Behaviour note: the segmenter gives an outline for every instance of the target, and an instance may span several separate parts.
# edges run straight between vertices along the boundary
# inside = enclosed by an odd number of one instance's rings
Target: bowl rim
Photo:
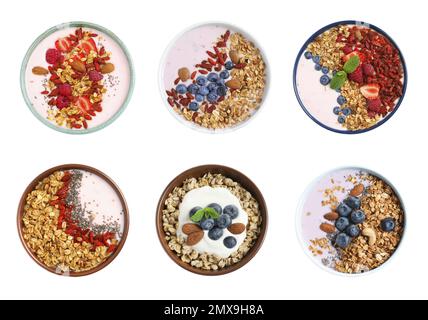
[[[87,276],[99,272],[110,264],[118,256],[125,244],[129,230],[129,219],[130,221],[129,209],[125,198],[121,190],[111,178],[99,170],[89,166],[81,164],[66,164],[53,167],[40,174],[29,183],[20,199],[17,215],[17,227],[20,240],[24,248],[33,261],[35,261],[39,266],[53,274],[61,276],[80,277]],[[98,176],[108,183],[118,195],[122,205],[124,214],[124,228],[122,236],[117,248],[114,253],[103,262],[94,268],[83,272],[77,272],[71,271],[67,273],[58,273],[55,268],[51,268],[47,266],[37,258],[35,254],[31,250],[23,237],[23,233],[22,228],[23,228],[22,219],[27,196],[39,182],[54,172],[62,170],[71,170],[74,169],[90,172]]]
[[[233,132],[244,127],[255,118],[264,107],[269,96],[271,81],[271,70],[266,53],[260,45],[260,42],[249,33],[248,32],[232,23],[225,21],[206,21],[202,22],[196,23],[186,28],[174,36],[167,46],[162,55],[158,70],[158,86],[162,102],[172,116],[181,123],[187,127],[198,132],[209,134],[225,134]],[[244,35],[249,41],[253,43],[260,52],[265,65],[265,84],[263,96],[263,99],[257,110],[246,120],[238,124],[231,127],[220,129],[211,129],[205,128],[185,119],[171,108],[167,101],[166,89],[163,82],[166,59],[170,51],[178,40],[188,32],[207,25],[212,25],[223,26],[236,31]]]
[[[180,267],[194,274],[204,276],[219,276],[228,274],[242,268],[254,258],[260,250],[265,240],[269,222],[267,205],[262,193],[255,183],[244,174],[237,170],[226,166],[213,164],[208,164],[194,167],[184,171],[174,178],[167,186],[162,193],[158,202],[156,213],[156,227],[158,238],[162,247],[168,256]],[[222,174],[232,179],[237,182],[255,198],[258,202],[262,219],[261,231],[255,243],[244,257],[238,262],[228,267],[215,271],[204,270],[193,267],[187,263],[183,262],[169,247],[165,239],[165,234],[163,229],[162,214],[165,204],[165,200],[175,187],[180,186],[187,179],[191,177],[200,177],[209,172]],[[251,187],[251,191],[247,188],[243,186],[244,183]],[[236,176],[244,181],[237,181]],[[230,177],[227,173],[234,175],[234,177]],[[201,172],[201,174],[193,174],[196,172]]]
[[[381,126],[393,117],[393,115],[397,112],[405,97],[408,84],[408,72],[405,59],[400,48],[394,40],[383,30],[375,25],[361,21],[355,20],[344,20],[342,21],[334,22],[318,30],[304,43],[297,56],[294,67],[293,74],[293,85],[295,94],[299,104],[308,117],[321,127],[335,133],[353,135],[365,133],[373,130]],[[403,68],[403,93],[396,104],[394,110],[391,112],[384,118],[371,127],[366,129],[354,130],[356,131],[336,129],[328,126],[320,121],[312,115],[301,100],[297,85],[297,73],[299,62],[307,47],[313,41],[321,34],[330,29],[339,25],[347,25],[363,26],[371,29],[377,32],[389,40],[393,46],[397,49]]]
[[[361,166],[343,166],[331,169],[318,176],[317,178],[313,179],[305,189],[301,196],[297,206],[295,224],[296,222],[296,235],[299,241],[301,247],[306,256],[320,269],[329,273],[332,275],[347,278],[356,278],[370,276],[375,274],[389,265],[396,256],[398,252],[401,248],[406,237],[405,238],[408,222],[407,210],[402,197],[394,185],[387,178],[375,171]],[[311,255],[303,238],[302,229],[302,209],[308,194],[319,180],[325,178],[328,174],[344,170],[351,170],[362,171],[374,176],[382,180],[390,186],[400,202],[401,207],[403,211],[404,222],[403,223],[403,230],[400,241],[394,252],[388,260],[378,267],[363,273],[357,273],[349,274],[340,272],[322,265]]]
[[[34,40],[24,56],[21,66],[20,77],[20,83],[21,93],[27,106],[31,112],[37,119],[48,127],[58,132],[74,135],[81,135],[93,133],[101,130],[109,126],[119,118],[128,106],[132,98],[135,85],[135,73],[133,61],[130,52],[120,38],[114,33],[108,29],[100,25],[94,23],[82,21],[72,21],[53,26],[44,32]],[[130,81],[127,95],[125,100],[122,105],[113,116],[103,123],[95,127],[83,130],[73,130],[68,128],[60,127],[49,121],[39,114],[32,105],[26,87],[26,72],[29,60],[34,51],[37,47],[45,38],[59,30],[67,28],[77,28],[79,27],[88,28],[100,31],[110,37],[113,41],[117,43],[123,52],[128,62],[130,73]]]

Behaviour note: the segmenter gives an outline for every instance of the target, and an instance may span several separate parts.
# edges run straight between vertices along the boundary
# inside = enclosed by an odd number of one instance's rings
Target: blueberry
[[[364,222],[366,220],[366,216],[364,212],[360,210],[358,210],[353,212],[352,211],[351,217],[351,221],[356,224],[360,224]]]
[[[207,96],[209,93],[209,89],[207,87],[203,86],[201,86],[198,91],[198,95],[199,94],[203,96]]]
[[[321,65],[317,64],[315,66],[315,70],[317,71],[321,71],[322,67]]]
[[[357,197],[352,197],[352,196],[346,199],[345,199],[344,203],[349,207],[352,209],[357,210],[359,210],[361,206],[361,200]]]
[[[350,108],[344,108],[342,111],[344,116],[348,116],[351,115],[352,112]]]
[[[225,68],[228,70],[232,70],[234,67],[234,65],[232,61],[227,61],[225,64]]]
[[[337,220],[335,225],[338,230],[342,232],[346,230],[346,229],[350,224],[348,219],[344,217],[342,217]]]
[[[210,83],[207,87],[210,92],[211,92],[217,89],[217,84],[215,83]]]
[[[223,79],[228,79],[230,77],[230,73],[226,70],[222,71],[220,74],[220,78]]]
[[[210,82],[214,82],[214,83],[218,81],[219,77],[217,73],[211,72],[213,73],[209,73],[207,77],[208,81]]]
[[[193,95],[197,93],[199,89],[199,86],[195,84],[190,84],[187,89],[189,93],[193,94]]]
[[[209,204],[208,207],[214,209],[220,216],[222,213],[222,208],[219,204],[215,203],[211,203],[213,204]]]
[[[335,115],[339,115],[341,112],[341,108],[337,106],[335,108],[334,106],[333,112]]]
[[[198,111],[199,109],[199,104],[196,102],[191,102],[189,105],[189,110],[194,111]]]
[[[195,95],[195,100],[198,102],[203,102],[205,99],[206,98],[202,95],[198,94]]]
[[[307,51],[307,53],[306,51],[304,55],[305,57],[305,58],[309,60],[309,59],[313,59],[311,58],[313,57],[311,52]]]
[[[338,119],[339,124],[344,124],[346,120],[346,117],[342,116],[339,116]]]
[[[215,241],[220,239],[223,235],[224,232],[223,229],[222,229],[215,227],[208,231],[208,236],[210,239]]]
[[[327,86],[330,82],[331,80],[329,76],[325,75],[323,75],[320,79],[320,83],[325,86]]]
[[[226,214],[222,214],[216,221],[216,225],[218,228],[225,229],[231,225],[232,224],[232,220],[230,216]]]
[[[235,247],[237,243],[237,242],[236,238],[235,238],[231,236],[230,237],[226,237],[223,241],[224,246],[229,249],[231,249]]]
[[[225,80],[220,78],[217,82],[216,84],[218,86],[216,87],[225,86]]]
[[[178,86],[177,84],[176,90],[178,94],[186,94],[187,92],[187,87],[185,85],[181,84],[179,84]]]
[[[236,219],[238,217],[239,213],[239,209],[234,205],[229,205],[223,208],[223,214],[230,216],[231,219]]]
[[[202,229],[205,230],[211,230],[215,225],[215,221],[212,219],[207,219],[205,220],[204,220],[199,224]]]
[[[341,233],[337,235],[335,242],[337,246],[343,249],[345,249],[350,245],[351,241],[350,237],[344,233]]]
[[[390,232],[394,231],[395,227],[396,227],[396,223],[394,219],[392,218],[387,218],[381,221],[381,227],[384,232]]]
[[[217,95],[220,96],[226,96],[227,92],[227,87],[223,86],[221,86],[217,88]]]
[[[355,225],[351,225],[347,227],[346,231],[347,235],[353,238],[355,238],[359,236],[361,231],[359,227]]]
[[[189,215],[190,218],[198,211],[202,209],[201,207],[194,207],[194,208],[190,210]]]
[[[337,101],[339,104],[340,105],[344,105],[347,101],[347,100],[344,96],[340,95],[337,99]]]
[[[218,97],[217,93],[211,92],[213,93],[209,93],[207,97],[207,100],[212,103],[217,101]]]
[[[342,203],[337,207],[336,212],[342,217],[347,217],[351,214],[352,210],[349,206],[343,203]]]
[[[329,72],[329,68],[327,67],[322,67],[321,72],[322,70],[322,73],[327,75]]]
[[[319,56],[313,56],[312,59],[314,63],[319,64],[321,60],[321,57]]]
[[[206,77],[202,76],[200,76],[196,79],[196,83],[201,86],[204,86],[207,82],[207,81]]]

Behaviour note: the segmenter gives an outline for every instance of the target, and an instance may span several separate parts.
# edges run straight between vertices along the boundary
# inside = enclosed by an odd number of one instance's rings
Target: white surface
[[[232,224],[237,223],[248,224],[248,215],[241,207],[239,199],[226,188],[214,188],[208,186],[196,189],[189,192],[185,195],[181,204],[180,203],[179,227],[177,231],[178,236],[187,239],[187,237],[182,231],[183,224],[194,223],[190,218],[189,213],[193,208],[198,207],[204,208],[213,203],[219,204],[223,209],[229,205],[235,205],[239,210],[239,214],[237,218],[233,219]],[[246,231],[238,235],[234,235],[225,228],[221,238],[217,240],[213,240],[208,237],[208,231],[204,231],[205,235],[203,239],[192,248],[199,253],[206,253],[218,255],[220,257],[225,258],[229,257],[232,253],[237,251],[239,247],[244,241],[246,237]],[[236,246],[230,249],[224,246],[223,241],[230,236],[234,237],[237,241]]]
[[[308,0],[304,2],[271,1],[263,3],[247,0],[223,1],[219,11],[201,10],[201,1],[120,2],[108,1],[102,7],[96,2],[74,0],[73,5],[83,10],[58,10],[52,1],[9,1],[0,14],[0,25],[3,32],[1,60],[2,123],[0,130],[2,154],[0,159],[3,170],[0,194],[2,201],[2,236],[3,242],[0,269],[0,298],[94,298],[93,292],[81,288],[97,288],[97,298],[138,298],[142,299],[171,298],[195,299],[200,298],[212,299],[361,298],[428,298],[426,286],[413,284],[427,282],[425,243],[427,217],[426,210],[426,167],[428,155],[422,146],[428,115],[425,93],[426,73],[422,59],[427,49],[425,41],[416,41],[426,33],[419,25],[425,18],[422,2],[376,1],[361,0],[352,13],[341,7]],[[407,95],[399,111],[384,126],[363,135],[349,136],[329,132],[313,123],[300,108],[293,91],[292,72],[296,55],[306,39],[320,27],[351,16],[371,22],[382,28],[397,41],[405,56],[410,75]],[[52,130],[38,121],[26,107],[19,88],[19,69],[26,50],[38,35],[51,26],[70,20],[88,20],[105,26],[117,34],[127,45],[134,59],[137,76],[136,89],[129,107],[117,121],[105,130],[87,136],[70,136]],[[20,243],[16,228],[16,211],[22,192],[34,177],[49,167],[71,161],[95,166],[110,175],[122,189],[128,201],[131,217],[130,233],[123,250],[114,262],[98,274],[78,279],[63,278],[49,273],[32,262]],[[229,21],[246,30],[260,41],[270,62],[272,77],[270,94],[265,106],[255,121],[234,133],[222,135],[200,134],[182,125],[167,113],[159,93],[157,82],[160,59],[165,48],[178,32],[195,23],[211,20]],[[270,224],[266,240],[258,255],[240,271],[221,277],[208,278],[192,274],[175,265],[163,251],[156,235],[155,214],[157,202],[165,186],[179,173],[193,166],[210,162],[228,165],[246,173],[262,190],[270,210]],[[360,166],[375,170],[386,177],[398,188],[407,208],[407,233],[401,249],[394,261],[379,272],[355,279],[332,275],[320,269],[307,258],[296,237],[295,226],[296,209],[301,195],[314,178],[333,168],[351,165]],[[239,286],[240,296],[223,288]],[[174,290],[189,287],[190,282],[192,290]],[[197,16],[200,21],[188,21]]]

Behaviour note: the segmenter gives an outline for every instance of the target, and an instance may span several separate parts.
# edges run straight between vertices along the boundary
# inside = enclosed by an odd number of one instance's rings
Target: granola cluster
[[[163,229],[165,233],[165,239],[168,243],[169,248],[184,262],[198,269],[216,271],[230,266],[239,262],[249,251],[253,247],[261,232],[262,219],[258,203],[251,194],[236,182],[231,179],[219,174],[213,174],[209,173],[200,178],[192,178],[185,181],[182,186],[175,188],[171,194],[167,198],[163,212]],[[248,215],[247,235],[242,245],[229,258],[222,258],[215,255],[207,254],[200,254],[185,244],[185,240],[177,235],[177,229],[179,225],[179,206],[185,195],[190,191],[205,186],[228,188],[240,201],[242,207]]]

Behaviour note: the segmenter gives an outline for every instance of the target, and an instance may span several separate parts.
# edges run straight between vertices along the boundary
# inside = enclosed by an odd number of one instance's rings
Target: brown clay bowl
[[[17,217],[18,232],[22,243],[26,251],[35,262],[43,268],[52,273],[59,275],[64,275],[74,277],[86,276],[97,272],[103,269],[111,263],[118,255],[122,249],[126,240],[129,228],[129,211],[124,197],[118,186],[106,175],[102,172],[94,168],[85,165],[75,164],[69,164],[65,165],[61,165],[50,169],[44,172],[37,177],[28,185],[21,198],[19,205]],[[56,272],[56,268],[51,268],[47,266],[37,258],[37,256],[27,245],[23,237],[23,225],[22,221],[27,195],[36,187],[37,183],[56,171],[63,170],[70,170],[72,169],[83,170],[97,175],[106,181],[118,195],[124,212],[124,229],[122,237],[115,252],[102,263],[96,267],[87,271],[79,272],[70,271],[69,273],[65,274]]]
[[[170,258],[178,265],[184,269],[193,273],[206,276],[215,276],[224,275],[235,271],[241,268],[254,258],[261,247],[263,243],[267,229],[268,221],[268,216],[266,203],[261,192],[255,184],[246,176],[237,170],[227,167],[219,165],[204,165],[187,170],[172,180],[162,194],[157,206],[156,223],[157,231],[159,239],[163,248]],[[249,191],[259,204],[262,221],[261,232],[256,242],[244,258],[237,263],[217,271],[209,271],[196,268],[182,261],[168,246],[163,228],[162,215],[162,211],[164,208],[164,204],[169,194],[177,187],[181,186],[186,179],[203,177],[206,173],[221,174],[239,183],[244,188]]]

